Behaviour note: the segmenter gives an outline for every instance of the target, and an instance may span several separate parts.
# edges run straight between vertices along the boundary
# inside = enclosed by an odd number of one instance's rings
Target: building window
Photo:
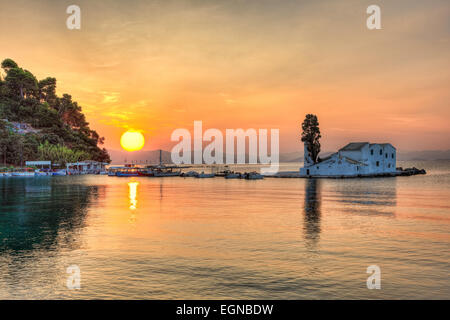
[[[380,149],[380,155],[382,155],[383,151],[382,153],[382,149]]]
[[[375,154],[374,153],[374,151],[375,150],[371,149],[371,155]]]
[[[377,161],[376,164],[377,167],[379,167],[379,161]]]
[[[310,171],[311,170],[307,169],[307,175],[310,175]]]
[[[386,152],[385,156],[386,160],[388,158],[388,154]]]
[[[394,154],[392,152],[391,156],[393,160],[394,158]]]
[[[388,164],[388,168],[392,167],[390,166],[392,165]]]

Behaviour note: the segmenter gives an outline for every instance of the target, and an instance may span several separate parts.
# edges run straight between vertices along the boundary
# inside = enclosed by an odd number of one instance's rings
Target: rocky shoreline
[[[272,175],[266,175],[263,177],[272,178],[328,178],[336,179],[359,178],[373,178],[386,177],[407,176],[418,175],[422,174],[426,174],[426,169],[419,169],[415,167],[402,169],[402,167],[398,167],[396,172],[392,173],[373,174],[367,175],[363,175],[335,176],[311,176],[301,175],[299,171],[282,172]]]

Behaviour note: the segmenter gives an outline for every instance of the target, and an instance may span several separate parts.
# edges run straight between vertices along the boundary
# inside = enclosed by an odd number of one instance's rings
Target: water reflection
[[[91,202],[99,197],[104,191],[105,186],[91,186],[74,183],[66,183],[70,180],[52,179],[16,179],[0,179],[0,205],[1,209],[0,220],[0,252],[9,251],[48,249],[59,247],[64,247],[72,249],[79,247],[80,237],[74,232],[84,227],[88,208]]]
[[[129,209],[131,210],[135,210],[137,207],[137,188],[140,182],[132,181],[128,183],[129,189],[129,196],[130,204]]]
[[[305,238],[307,241],[307,245],[313,246],[317,245],[318,240],[319,242],[321,228],[320,224],[321,216],[321,198],[320,193],[321,181],[317,179],[308,179],[305,183],[305,193],[304,216],[304,230]]]
[[[33,288],[39,297],[46,297],[53,288],[58,288],[58,280],[61,273],[60,261],[62,252],[75,252],[83,247],[83,241],[82,232],[87,224],[88,209],[92,202],[100,197],[104,197],[105,186],[95,186],[80,184],[79,180],[51,177],[43,179],[16,178],[0,179],[0,266],[0,297],[11,297],[16,296],[23,298]]]
[[[135,211],[137,208],[137,204],[138,202],[137,197],[139,182],[135,181],[132,181],[128,183],[129,191],[129,205],[130,213],[129,222],[133,224],[136,222],[136,218]]]

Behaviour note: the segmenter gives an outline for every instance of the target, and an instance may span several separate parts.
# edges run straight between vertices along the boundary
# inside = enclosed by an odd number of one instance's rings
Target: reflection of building
[[[371,144],[367,142],[357,142],[355,143],[350,143],[335,153],[323,159],[317,163],[312,162],[308,153],[306,144],[305,143],[304,167],[300,169],[300,174],[306,176],[356,176],[368,176],[388,174],[392,174],[396,172],[396,150],[390,143],[378,144]]]

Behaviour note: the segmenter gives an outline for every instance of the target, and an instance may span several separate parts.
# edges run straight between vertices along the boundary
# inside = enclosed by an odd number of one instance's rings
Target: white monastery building
[[[314,164],[310,157],[305,143],[304,163],[304,167],[300,169],[300,175],[305,176],[340,177],[363,176],[386,175],[396,173],[396,149],[390,143],[372,144],[368,142],[353,142],[348,144],[335,153],[323,159],[319,162]]]

